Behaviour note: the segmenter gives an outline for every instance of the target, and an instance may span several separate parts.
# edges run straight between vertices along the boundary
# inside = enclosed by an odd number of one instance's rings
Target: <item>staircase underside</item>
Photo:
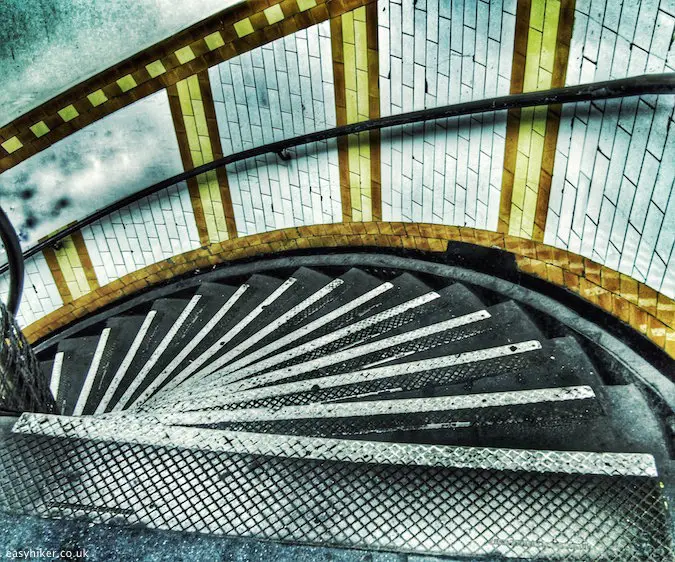
[[[619,340],[552,299],[499,278],[448,265],[388,256],[353,254],[298,257],[233,266],[179,281],[80,323],[37,347],[63,415],[26,414],[3,430],[0,454],[0,508],[9,512],[103,524],[332,547],[475,559],[663,561],[672,559],[672,529],[668,503],[671,492],[672,449],[665,421],[674,401],[672,382]]]

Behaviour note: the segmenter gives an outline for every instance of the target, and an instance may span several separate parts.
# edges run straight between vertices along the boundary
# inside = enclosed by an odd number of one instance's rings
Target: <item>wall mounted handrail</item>
[[[276,153],[282,156],[285,149],[353,134],[422,122],[456,117],[472,114],[530,107],[605,100],[610,99],[646,95],[675,94],[675,73],[661,73],[626,78],[490,98],[409,112],[332,128],[302,135],[249,149],[217,159],[159,182],[136,192],[92,213],[84,218],[71,224],[30,248],[22,256],[28,258],[96,221],[141,199],[173,185],[226,165],[269,153]],[[10,264],[0,265],[0,275],[8,270]]]
[[[17,315],[22,293],[24,280],[24,257],[22,253],[18,236],[12,224],[4,210],[0,207],[0,238],[4,246],[7,256],[8,261],[1,271],[5,272],[8,268],[10,273],[9,286],[9,293],[7,299],[6,307],[13,316]]]

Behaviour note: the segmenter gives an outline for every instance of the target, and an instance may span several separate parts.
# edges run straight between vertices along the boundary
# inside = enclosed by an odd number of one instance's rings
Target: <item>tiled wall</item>
[[[127,274],[157,262],[199,247],[200,243],[186,184],[182,183],[130,205],[83,229],[82,233],[95,273],[100,285],[104,285]]]
[[[379,5],[380,87],[381,112],[383,116],[509,93],[515,22],[516,2],[512,0],[502,2],[423,0],[413,1],[381,1]],[[420,221],[495,229],[498,216],[506,129],[505,112],[382,131],[382,211],[384,220]]]
[[[547,243],[581,254],[630,276],[669,296],[675,295],[675,189],[675,129],[673,121],[674,96],[665,95],[569,105],[563,108],[557,147],[545,237]],[[613,3],[577,1],[572,43],[567,74],[567,84],[574,84],[633,76],[646,73],[675,71],[675,47],[672,40],[675,27],[675,3],[664,1],[624,2],[620,10]]]
[[[53,283],[24,301],[22,321],[31,322],[53,308],[97,292],[175,255],[226,242],[239,249],[271,230],[344,222],[358,243],[358,221],[376,220],[463,226],[533,239],[593,259],[671,297],[675,296],[675,228],[673,95],[565,106],[560,117],[556,108],[509,113],[488,114],[382,131],[381,138],[368,135],[291,149],[288,161],[274,154],[253,158],[149,199],[96,223],[47,256],[31,274],[35,280],[51,267]],[[245,149],[350,122],[469,100],[549,87],[566,78],[567,85],[675,69],[675,6],[672,1],[615,2],[596,0],[379,0],[374,5],[367,1],[273,0],[264,4],[249,3],[223,23],[212,22],[207,34],[143,62],[140,69],[115,79],[115,88],[90,85],[91,94],[71,106],[88,115],[132,91],[141,96],[160,79],[168,90],[170,110],[161,109],[164,117],[172,116],[181,155],[172,141],[164,155],[171,163],[186,169]],[[64,103],[57,120],[80,127]],[[19,142],[52,134],[32,129],[17,136]],[[265,251],[278,251],[272,231]],[[5,158],[24,159],[19,146]],[[621,284],[617,290],[597,285],[621,299]],[[557,266],[541,261],[559,277]],[[524,32],[515,37],[517,23]],[[629,319],[639,330],[643,323]]]
[[[25,261],[25,276],[20,311],[17,319],[20,326],[27,326],[64,305],[47,262],[43,255],[39,254]],[[9,278],[6,274],[0,277],[0,299],[6,303],[9,292]]]
[[[275,41],[211,68],[209,72],[222,147],[224,155],[272,142],[336,126],[329,24],[326,22]],[[292,149],[292,158],[286,162],[274,155],[263,156],[226,167],[238,233],[242,236],[290,226],[341,221],[338,162],[335,140]]]

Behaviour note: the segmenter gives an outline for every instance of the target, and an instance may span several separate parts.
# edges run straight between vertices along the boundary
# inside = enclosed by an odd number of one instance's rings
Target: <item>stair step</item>
[[[170,390],[212,362],[222,359],[227,363],[229,358],[234,359],[246,351],[268,332],[274,332],[278,326],[283,325],[289,317],[294,317],[307,307],[320,300],[338,286],[329,277],[306,268],[300,268],[267,297],[261,299],[257,306],[244,318],[216,337],[217,331],[213,331],[214,338],[209,336],[195,350],[178,369],[179,373],[164,385],[164,390]]]
[[[233,371],[258,362],[271,354],[275,354],[326,324],[331,317],[347,313],[361,303],[369,301],[390,288],[390,284],[381,282],[357,269],[352,269],[325,286],[309,298],[313,299],[319,292],[325,295],[300,313],[295,315],[279,325],[270,333],[259,333],[255,336],[261,338],[252,344],[245,355],[233,358],[221,357],[217,360],[208,362],[186,382],[192,387],[195,380],[200,380],[217,370]]]
[[[497,392],[586,385],[594,389],[595,393],[604,397],[605,387],[599,374],[577,341],[571,335],[547,341],[551,355],[544,369],[530,369],[526,371],[512,370],[480,378],[472,378],[465,381],[452,384],[440,384],[407,391],[388,392],[377,395],[379,400],[421,397],[450,396],[469,394]],[[343,401],[354,401],[360,398],[348,398]]]
[[[313,333],[294,342],[293,348],[283,354],[274,356],[243,369],[238,373],[247,373],[279,364],[283,360],[303,356],[303,360],[313,356],[320,356],[326,352],[326,347],[332,345],[342,346],[367,339],[367,332],[372,337],[388,329],[394,329],[413,320],[422,310],[424,305],[440,297],[438,293],[428,290],[428,287],[409,274],[403,274],[392,282],[391,290],[365,303],[348,314],[339,316]],[[384,309],[384,299],[393,306]],[[359,319],[352,323],[355,318]]]
[[[504,373],[519,373],[528,379],[532,373],[541,373],[554,368],[555,360],[551,358],[555,340],[519,342],[451,355],[359,370],[352,372],[245,390],[229,394],[214,391],[208,396],[203,396],[191,403],[186,400],[180,403],[163,403],[155,408],[148,404],[146,410],[158,412],[226,408],[276,407],[342,400],[346,398],[371,396],[383,392],[396,392],[417,390],[442,384],[456,384]]]
[[[578,421],[603,415],[592,388],[585,386],[570,387],[431,398],[414,398],[391,400],[365,400],[360,402],[315,404],[283,407],[275,409],[267,408],[160,414],[155,415],[160,422],[170,425],[198,425],[230,430],[325,437],[351,436],[373,432],[380,433],[419,429],[438,429],[449,433],[474,433],[484,426],[487,432],[495,425],[521,424],[529,426],[530,442],[523,447],[537,448],[536,435],[540,419],[545,419],[546,423],[571,418]]]
[[[121,316],[109,319],[106,323],[109,333],[99,364],[89,390],[87,399],[83,404],[81,414],[93,414],[110,386],[116,373],[132,345],[137,333],[141,330],[146,316]]]
[[[513,334],[518,334],[519,340],[542,340],[543,335],[516,304],[507,302],[490,308],[459,316],[448,318],[444,311],[438,311],[425,317],[422,326],[403,331],[397,331],[395,335],[377,338],[367,343],[349,347],[332,354],[323,356],[314,360],[295,364],[243,380],[225,387],[228,392],[235,392],[277,383],[281,381],[291,382],[310,377],[329,376],[384,364],[391,366],[412,361],[476,350],[491,346],[513,343]]]
[[[436,321],[446,317],[444,310],[428,315],[428,322],[422,327],[408,331],[401,331],[396,335],[380,338],[365,344],[352,347],[308,361],[296,363],[287,367],[227,384],[235,375],[226,375],[219,380],[213,380],[202,390],[194,384],[180,392],[175,392],[154,402],[154,408],[170,401],[173,408],[182,409],[182,401],[194,404],[197,397],[209,397],[216,388],[218,393],[226,392],[230,394],[254,388],[340,374],[384,364],[391,366],[406,362],[479,349],[490,345],[511,343],[511,333],[518,333],[522,338],[541,339],[542,335],[517,306],[512,303],[503,303],[492,308],[488,311],[484,310],[438,322]]]
[[[95,375],[100,357],[103,351],[99,345],[102,336],[85,336],[66,340],[59,343],[57,347],[57,353],[54,360],[54,365],[59,373],[53,373],[52,377],[58,379],[59,383],[56,395],[56,401],[63,413],[72,414],[79,401],[82,405],[81,398],[87,379]]]
[[[50,517],[70,517],[85,513],[91,522],[113,522],[176,530],[368,548],[429,555],[591,560],[611,558],[669,560],[673,553],[666,542],[668,519],[652,455],[547,451],[425,445],[233,432],[152,424],[147,418],[107,420],[93,417],[75,418],[24,414],[5,441],[2,471],[22,475],[13,484],[19,497],[43,499],[27,508]],[[55,455],[52,451],[67,448],[70,441],[78,454]]]

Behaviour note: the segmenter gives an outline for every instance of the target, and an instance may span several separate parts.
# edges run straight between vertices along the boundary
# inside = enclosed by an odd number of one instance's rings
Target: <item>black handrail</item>
[[[24,279],[24,257],[22,253],[18,236],[12,224],[4,210],[0,206],[0,238],[4,246],[7,255],[8,263],[3,267],[2,271],[9,269],[9,292],[6,306],[13,316],[17,315],[22,294]]]
[[[404,113],[342,126],[307,134],[249,149],[220,158],[152,185],[117,201],[68,226],[24,252],[24,258],[28,258],[88,225],[130,204],[170,186],[223,166],[268,153],[278,153],[283,159],[283,151],[292,147],[368,131],[471,114],[529,107],[602,100],[643,95],[675,94],[675,73],[661,73],[627,78],[491,98]],[[8,269],[8,265],[0,266],[0,275]]]

